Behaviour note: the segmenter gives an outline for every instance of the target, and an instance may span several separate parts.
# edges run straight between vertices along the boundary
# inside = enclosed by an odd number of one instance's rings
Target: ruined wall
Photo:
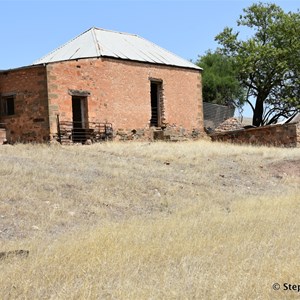
[[[14,114],[6,116],[2,114],[0,118],[0,123],[5,123],[6,131],[6,137],[9,142],[41,142],[49,140],[49,123],[47,97],[47,83],[45,67],[40,66],[38,67],[30,67],[17,69],[6,71],[0,73],[0,98],[7,95],[14,95]]]
[[[300,147],[300,123],[289,123],[285,124],[271,125],[262,127],[246,129],[224,132],[215,133],[210,136],[213,141],[218,141],[236,143],[242,144],[263,145],[269,146],[290,147]]]
[[[85,59],[55,63],[47,65],[48,90],[49,94],[49,106],[51,133],[55,136],[56,130],[56,115],[59,114],[60,120],[67,120],[72,121],[72,97],[68,91],[77,90],[88,92],[88,118],[90,122],[98,121],[113,123],[114,133],[120,137],[132,135],[132,137],[148,137],[151,114],[150,83],[151,79],[161,80],[163,88],[163,123],[170,131],[179,132],[183,136],[191,136],[192,132],[195,136],[203,131],[202,94],[200,72],[195,70],[127,61],[104,58],[99,59]]]

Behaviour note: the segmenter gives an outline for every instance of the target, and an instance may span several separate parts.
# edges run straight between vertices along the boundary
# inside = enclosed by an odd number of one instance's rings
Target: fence
[[[111,123],[91,122],[85,122],[83,125],[82,122],[63,121],[65,120],[60,121],[58,116],[57,118],[57,126],[58,140],[61,144],[64,143],[86,143],[87,141],[94,142],[112,140],[113,136],[113,128]]]
[[[217,126],[227,119],[228,119],[234,116],[235,108],[230,106],[226,106],[215,104],[204,102],[203,103],[204,123],[204,127],[209,131],[213,131]]]

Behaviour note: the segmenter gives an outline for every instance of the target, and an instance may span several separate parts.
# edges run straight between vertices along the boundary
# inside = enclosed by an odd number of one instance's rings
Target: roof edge
[[[44,66],[52,64],[65,62],[70,61],[77,61],[87,59],[102,59],[100,58],[109,59],[118,60],[122,61],[138,63],[143,64],[147,64],[163,66],[170,67],[178,68],[183,69],[188,69],[198,71],[200,72],[204,70],[196,65],[195,64],[195,68],[186,66],[183,66],[168,64],[153,62],[149,62],[136,60],[120,58],[112,57],[114,56],[100,55],[102,56],[94,57],[86,57],[70,59],[63,60],[51,62],[43,63],[33,65],[29,65],[33,67],[36,66],[40,66],[44,65]]]
[[[32,65],[28,65],[19,67],[13,68],[2,70],[0,70],[0,74],[3,73],[5,73],[9,72],[16,71],[24,69],[28,69],[33,68],[44,67],[42,66],[46,67],[46,64],[45,63],[41,63],[41,64]]]
[[[190,64],[194,65],[195,67],[194,69],[202,70],[204,69],[200,67],[186,59],[167,49],[162,47],[155,43],[141,36],[137,35],[135,35],[141,39],[145,40],[145,41],[150,43],[154,46],[161,49],[161,50],[165,51],[181,60],[184,60]],[[185,67],[188,68],[193,68],[192,66],[190,67]]]
[[[87,30],[86,30],[80,34],[69,40],[53,50],[42,57],[36,60],[31,64],[33,65],[37,65],[36,61],[37,62],[43,60],[44,58],[54,53],[60,49],[61,49],[65,46],[67,45],[81,36],[85,34],[89,31],[93,30],[96,27],[92,27]]]

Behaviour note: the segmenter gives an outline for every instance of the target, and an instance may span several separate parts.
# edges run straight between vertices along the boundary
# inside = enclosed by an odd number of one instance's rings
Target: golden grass
[[[283,283],[300,284],[298,277],[300,262],[299,255],[300,219],[299,174],[280,174],[270,166],[273,162],[300,161],[300,149],[282,149],[214,144],[204,141],[191,143],[111,143],[88,146],[71,146],[19,145],[0,148],[2,163],[0,167],[1,184],[0,221],[0,251],[27,249],[31,252],[28,258],[11,258],[0,261],[0,299],[274,299],[297,298],[299,293],[292,291],[273,291],[272,283]]]

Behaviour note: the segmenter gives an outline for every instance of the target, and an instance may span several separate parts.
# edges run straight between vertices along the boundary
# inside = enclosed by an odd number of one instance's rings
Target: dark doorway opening
[[[72,96],[72,107],[73,123],[72,138],[73,142],[82,143],[84,143],[87,139],[86,133],[88,128],[87,123],[87,98],[85,97]]]
[[[151,113],[150,126],[160,127],[161,125],[161,108],[160,110],[161,103],[161,99],[160,101],[162,88],[162,83],[157,81],[151,81],[151,91],[150,89],[151,97]]]

